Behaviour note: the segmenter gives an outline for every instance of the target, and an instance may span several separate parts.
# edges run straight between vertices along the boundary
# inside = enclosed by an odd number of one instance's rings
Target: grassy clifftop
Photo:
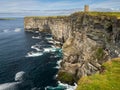
[[[42,19],[60,19],[67,18],[67,16],[28,16],[24,18],[29,18]]]
[[[93,16],[105,16],[118,17],[116,18],[120,19],[120,12],[76,12],[71,15],[73,15],[86,14]]]
[[[99,15],[104,16],[102,15],[109,16],[113,16],[118,18],[116,19],[120,19],[120,12],[89,12],[88,14],[95,16],[101,16]]]
[[[120,19],[120,12],[76,12],[71,15],[87,14],[93,16],[112,16],[116,17]],[[62,18],[60,19],[65,18],[67,18],[69,16],[28,16],[24,18],[33,18],[46,19],[46,18],[49,19],[47,18],[57,19],[58,17],[58,19]]]
[[[111,61],[106,62],[103,66],[105,70],[102,70],[104,71],[100,74],[96,73],[95,75],[89,76],[84,77],[80,79],[78,83],[78,87],[77,90],[120,90],[120,58],[115,58],[117,59],[114,59]]]

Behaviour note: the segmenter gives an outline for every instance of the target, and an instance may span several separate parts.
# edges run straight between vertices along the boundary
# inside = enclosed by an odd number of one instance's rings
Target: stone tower
[[[90,6],[86,5],[84,7],[84,12],[89,12],[89,7]]]

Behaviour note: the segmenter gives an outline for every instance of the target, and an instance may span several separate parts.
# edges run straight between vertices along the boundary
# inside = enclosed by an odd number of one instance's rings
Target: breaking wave
[[[44,52],[55,52],[56,50],[56,48],[48,47],[50,48],[43,48],[44,50]]]
[[[55,42],[51,40],[50,40],[47,42],[53,44]]]
[[[36,50],[37,51],[41,51],[40,46],[41,45],[35,45],[31,46],[31,48]]]
[[[6,29],[2,31],[5,33],[9,32],[9,29]]]
[[[74,86],[62,83],[59,81],[58,82],[58,86],[56,87],[48,86],[44,89],[47,90],[75,90],[77,88],[77,84],[75,82]]]
[[[4,84],[0,84],[0,90],[21,90],[22,89],[23,90],[23,88],[25,88],[26,86],[29,86],[30,87],[32,86],[32,81],[28,79],[29,78],[29,75],[23,71],[20,71],[20,72],[16,73],[16,75],[15,75],[15,81],[14,82],[4,83]],[[29,90],[29,89],[25,89],[25,90]],[[21,88],[21,89],[20,88]]]
[[[16,28],[11,30],[9,29],[5,29],[1,31],[2,33],[15,32],[20,32],[22,28]]]
[[[20,32],[21,30],[21,28],[17,28],[13,31],[16,32]]]
[[[74,86],[67,84],[61,83],[59,80],[58,83],[59,85],[57,86],[62,86],[66,88],[65,90],[76,90],[77,86],[76,82],[75,84],[74,82]]]
[[[41,36],[35,36],[37,37],[33,36],[31,37],[34,39],[41,39]]]
[[[24,57],[35,57],[42,56],[44,54],[41,52],[35,52],[31,51],[33,52],[28,52],[26,56]]]
[[[13,83],[8,83],[0,84],[0,90],[18,90],[18,85],[21,83],[19,82],[11,82]]]
[[[62,61],[63,60],[59,60],[58,62],[57,60],[57,66],[53,68],[59,69],[61,67],[60,64]]]
[[[45,39],[49,40],[53,40],[53,38],[51,37],[46,37]]]

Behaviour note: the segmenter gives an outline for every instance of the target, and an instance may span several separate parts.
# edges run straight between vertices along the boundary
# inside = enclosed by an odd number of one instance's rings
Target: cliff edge
[[[101,72],[103,68],[102,69],[102,64],[112,58],[116,57],[120,57],[120,19],[114,15],[110,15],[102,13],[87,13],[77,12],[79,13],[75,13],[69,16],[48,17],[25,17],[24,22],[25,27],[24,25],[25,30],[38,30],[42,32],[48,32],[52,34],[54,39],[59,41],[63,42],[63,47],[62,45],[63,53],[63,59],[61,63],[61,67],[58,73],[58,77],[57,78],[61,81],[70,84],[74,84],[74,82],[76,82],[81,78],[84,76],[88,76],[96,73],[97,72]],[[120,17],[120,12],[119,15]]]

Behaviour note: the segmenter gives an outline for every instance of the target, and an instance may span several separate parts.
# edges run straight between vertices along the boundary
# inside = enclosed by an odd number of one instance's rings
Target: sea
[[[51,34],[47,33],[37,32],[39,31],[29,32],[24,30],[24,18],[15,18],[17,19],[4,20],[0,20],[0,90],[75,90],[76,86],[71,86],[67,84],[64,84],[57,80],[56,78],[58,70],[60,67],[59,65],[61,61],[62,57],[62,50],[60,47],[56,47],[54,44]]]

